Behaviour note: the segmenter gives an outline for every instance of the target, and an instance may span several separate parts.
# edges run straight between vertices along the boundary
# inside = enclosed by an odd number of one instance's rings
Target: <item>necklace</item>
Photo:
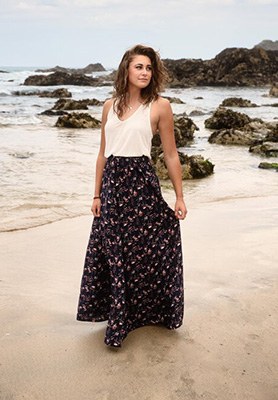
[[[127,106],[129,109],[130,110],[134,109],[133,108],[133,106],[127,105]]]

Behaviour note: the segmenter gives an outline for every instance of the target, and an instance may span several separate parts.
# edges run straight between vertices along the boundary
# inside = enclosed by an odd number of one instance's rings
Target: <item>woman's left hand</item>
[[[178,219],[180,219],[184,220],[186,216],[187,213],[187,209],[183,199],[177,199],[175,205],[175,214]]]

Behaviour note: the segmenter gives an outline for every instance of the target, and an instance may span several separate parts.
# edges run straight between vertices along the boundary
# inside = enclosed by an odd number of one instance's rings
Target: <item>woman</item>
[[[112,347],[119,347],[129,332],[144,325],[161,324],[170,329],[176,329],[182,325],[184,306],[182,252],[180,226],[179,220],[185,218],[187,211],[183,198],[181,168],[175,142],[173,116],[169,101],[159,95],[168,76],[158,53],[150,47],[136,45],[125,53],[119,65],[114,85],[115,90],[114,97],[105,101],[102,114],[101,143],[96,165],[95,194],[91,209],[94,216],[86,255],[78,305],[77,320],[95,322],[108,320],[104,343]],[[162,195],[159,181],[151,162],[151,153],[152,137],[159,129],[165,161],[176,195],[175,210],[169,207]]]

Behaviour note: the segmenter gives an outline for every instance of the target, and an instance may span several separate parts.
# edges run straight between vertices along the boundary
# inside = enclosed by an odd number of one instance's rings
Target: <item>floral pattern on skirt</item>
[[[109,155],[103,171],[101,193],[101,217],[94,217],[86,254],[82,278],[76,319],[80,321],[98,322],[108,320],[104,343],[110,346],[119,347],[129,332],[144,325],[161,324],[170,329],[176,329],[182,325],[184,308],[183,267],[180,222],[174,212],[163,198],[159,180],[148,156],[119,156]]]

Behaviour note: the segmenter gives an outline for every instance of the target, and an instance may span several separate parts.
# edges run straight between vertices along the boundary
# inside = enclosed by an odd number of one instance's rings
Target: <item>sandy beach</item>
[[[278,206],[277,197],[260,197],[208,203],[197,207],[191,206],[186,219],[181,222],[184,261],[185,311],[183,326],[174,332],[160,326],[146,326],[130,332],[124,341],[121,349],[109,348],[103,341],[107,322],[96,323],[78,322],[75,318],[85,251],[92,220],[91,215],[61,221],[31,229],[1,234],[1,387],[0,400],[57,400],[93,400],[128,400],[132,399],[149,400],[201,399],[274,400],[278,400],[278,344],[277,333],[278,275],[277,271],[278,257],[276,246],[278,230]]]

